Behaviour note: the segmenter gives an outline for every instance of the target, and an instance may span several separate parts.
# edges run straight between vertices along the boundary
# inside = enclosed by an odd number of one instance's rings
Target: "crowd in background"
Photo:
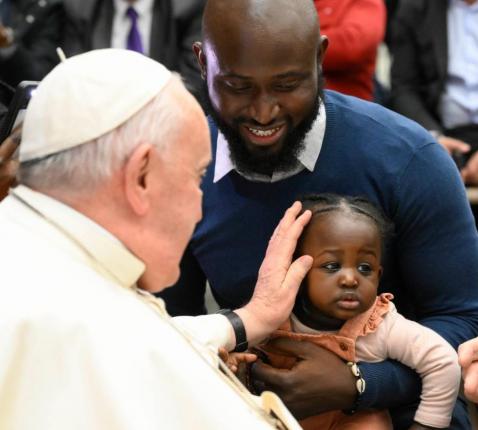
[[[478,93],[478,0],[315,0],[307,4],[309,14],[296,14],[309,17],[309,38],[297,36],[286,51],[293,65],[296,55],[309,66],[301,77],[319,90],[302,92],[302,108],[321,99],[322,87],[358,98],[328,92],[322,106],[317,102],[295,129],[307,122],[302,140],[320,135],[321,164],[311,168],[284,152],[292,163],[283,171],[258,163],[251,169],[261,180],[241,174],[240,156],[237,170],[216,186],[216,165],[220,165],[222,137],[233,150],[233,126],[242,107],[243,88],[216,79],[232,64],[248,65],[246,77],[262,90],[248,93],[260,100],[249,108],[254,114],[244,129],[256,147],[286,128],[283,124],[274,128],[272,113],[285,106],[287,115],[296,114],[297,100],[288,91],[295,82],[281,82],[281,86],[265,85],[267,73],[275,79],[277,64],[290,69],[282,50],[275,50],[276,39],[286,46],[288,42],[273,26],[275,21],[252,19],[251,29],[244,27],[251,15],[238,8],[225,24],[218,17],[233,9],[227,1],[205,10],[205,45],[191,45],[201,38],[202,13],[207,0],[0,0],[0,95],[7,106],[14,87],[22,80],[39,80],[56,65],[62,56],[59,46],[67,58],[82,52],[110,47],[121,48],[147,55],[181,74],[188,88],[211,114],[212,153],[216,156],[203,177],[204,218],[185,254],[193,264],[182,266],[178,294],[182,296],[181,283],[192,285],[188,272],[198,278],[203,297],[206,277],[216,298],[228,298],[218,305],[233,309],[247,292],[240,283],[256,275],[253,262],[243,262],[244,248],[252,259],[262,256],[261,234],[266,231],[285,200],[311,185],[303,179],[310,171],[314,186],[360,195],[368,193],[386,209],[396,224],[396,233],[384,259],[388,265],[385,280],[399,293],[395,300],[412,316],[423,318],[444,337],[449,334],[454,347],[474,334],[471,304],[465,287],[476,285],[473,266],[458,277],[451,271],[467,259],[476,263],[476,232],[458,173],[448,155],[431,139],[431,134],[454,159],[466,184],[478,184]],[[136,74],[115,87],[107,107],[122,99],[122,89],[133,97],[140,93],[134,86]],[[393,61],[386,81],[376,78],[380,48]],[[315,49],[310,50],[319,34],[312,3],[318,11],[322,35],[318,51],[320,67],[316,75]],[[56,108],[60,117],[63,106],[45,104],[45,109],[37,109],[37,125]],[[103,86],[98,85],[98,94],[111,84],[111,64],[103,64]],[[256,193],[268,180],[267,205],[256,206]],[[368,405],[374,405],[379,396],[368,373]],[[177,147],[192,158],[196,147],[185,133],[185,142]],[[258,229],[252,242],[236,232],[242,222],[249,232]],[[420,123],[429,133],[404,118],[377,105],[382,104]],[[240,219],[222,210],[227,197],[230,209],[241,210]],[[42,153],[22,162],[44,162],[52,153]],[[88,85],[94,79],[97,62],[89,63]],[[404,369],[393,369],[400,383],[405,386]],[[183,303],[194,304],[194,294],[189,289]],[[194,184],[197,189],[206,165],[204,161]],[[110,50],[108,55],[134,55],[127,51]],[[290,33],[301,26],[291,17]],[[307,155],[318,147],[306,142]],[[28,148],[25,124],[22,149]],[[165,298],[170,313],[173,294]],[[89,112],[96,110],[95,104],[79,110]],[[387,407],[398,393],[390,391]],[[148,61],[144,55],[136,55],[136,62]],[[203,247],[202,255],[194,248],[199,241]],[[272,100],[276,103],[271,110],[263,106]],[[205,141],[210,142],[202,115]],[[178,171],[183,162],[169,162]],[[409,304],[403,290],[414,295]],[[179,231],[175,218],[170,231]],[[74,85],[73,90],[70,105],[78,94]],[[455,327],[463,322],[461,337]],[[141,82],[155,82],[155,75]],[[273,97],[261,97],[269,89]],[[277,180],[276,172],[288,174]],[[231,261],[240,263],[240,268],[231,266]],[[225,267],[231,270],[221,279]],[[453,291],[455,299],[459,306],[449,298]],[[187,132],[196,137],[193,127]],[[182,180],[170,180],[177,186]]]
[[[314,0],[321,24],[321,31],[330,39],[323,65],[326,88],[383,104],[416,121],[426,128],[456,160],[466,184],[478,184],[478,158],[473,156],[478,144],[478,62],[476,54],[478,47],[477,4],[472,0],[419,0]],[[191,92],[200,98],[201,92],[201,77],[191,47],[193,43],[201,38],[201,21],[205,0],[37,0],[0,0],[0,80],[14,88],[22,80],[39,80],[60,61],[56,49],[61,46],[67,57],[94,49],[111,47],[132,49],[149,56],[181,74]],[[386,45],[394,61],[385,85],[375,78],[378,47]],[[6,105],[11,93],[2,86],[0,96]]]

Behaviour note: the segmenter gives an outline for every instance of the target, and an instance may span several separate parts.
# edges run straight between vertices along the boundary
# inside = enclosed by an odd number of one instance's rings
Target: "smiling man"
[[[207,80],[207,89],[203,95],[209,112],[222,133],[217,144],[223,148],[228,146],[233,160],[239,170],[273,176],[275,170],[290,171],[296,170],[305,146],[304,138],[314,125],[320,106],[318,95],[322,93],[323,82],[317,77],[321,58],[327,46],[327,38],[323,39],[317,56],[318,27],[313,21],[316,17],[315,13],[296,14],[291,16],[275,16],[272,30],[260,25],[260,19],[252,20],[248,17],[249,33],[229,31],[226,37],[220,37],[223,30],[221,22],[229,20],[236,21],[233,25],[237,27],[237,17],[233,18],[228,8],[217,9],[216,13],[210,13],[213,6],[210,2],[206,13],[204,45],[195,44],[194,50]],[[257,4],[253,12],[266,19],[269,12],[267,4]],[[238,50],[244,45],[248,46],[247,54],[237,58]],[[290,25],[298,29],[294,32],[287,31]],[[258,44],[257,33],[261,36]]]
[[[321,63],[326,55],[327,37],[320,34],[314,3],[309,0],[210,0],[206,7],[203,24],[203,40],[194,47],[205,82],[204,91],[209,108],[213,159],[203,182],[203,220],[198,224],[182,264],[182,276],[178,285],[164,294],[169,310],[174,313],[198,314],[204,311],[204,288],[207,279],[220,306],[233,308],[248,301],[256,281],[256,275],[270,235],[283,210],[300,195],[325,192],[365,196],[380,207],[396,226],[396,233],[384,252],[384,271],[380,291],[393,292],[400,313],[435,330],[454,346],[476,335],[478,326],[478,243],[474,222],[458,172],[444,150],[417,124],[374,104],[323,89]],[[333,409],[388,408],[393,411],[395,428],[409,428],[420,393],[419,379],[413,371],[391,361],[359,365],[366,383],[365,392],[356,392],[356,379],[344,363],[321,349],[302,346],[303,354],[300,364],[288,372],[278,372],[261,363],[255,364],[253,373],[257,389],[269,388],[278,392],[299,418]],[[451,428],[469,428],[463,403],[459,402]],[[286,349],[299,348],[282,341],[281,346]]]

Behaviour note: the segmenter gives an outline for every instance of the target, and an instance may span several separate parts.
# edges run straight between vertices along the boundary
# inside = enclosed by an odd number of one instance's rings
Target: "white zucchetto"
[[[143,55],[123,49],[100,49],[72,57],[59,64],[42,80],[28,106],[23,126],[20,153],[20,162],[36,159],[75,147],[104,135],[121,125],[145,106],[167,85],[172,75],[170,71],[159,63]]]

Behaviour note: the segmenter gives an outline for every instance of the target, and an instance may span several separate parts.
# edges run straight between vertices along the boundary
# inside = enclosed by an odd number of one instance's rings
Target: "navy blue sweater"
[[[214,184],[214,159],[203,182],[203,219],[197,227],[182,264],[182,275],[178,285],[162,294],[171,313],[196,315],[204,312],[204,292],[205,278],[209,280],[214,296],[222,308],[238,308],[250,299],[269,238],[286,208],[301,194],[328,192],[351,195],[362,195],[379,205],[395,225],[395,235],[387,246],[384,258],[384,272],[379,291],[393,293],[398,310],[403,314],[437,331],[455,347],[478,334],[478,237],[463,185],[456,168],[450,157],[419,125],[377,105],[328,91],[326,95],[326,131],[321,152],[313,173],[306,170],[290,178],[273,183],[260,183],[247,180],[234,171]],[[420,384],[415,373],[395,362],[389,361],[378,364],[361,364],[368,387],[362,399],[362,407],[395,407],[419,398]],[[215,156],[217,133],[215,125],[211,124],[213,152]],[[464,421],[452,428],[466,428]]]

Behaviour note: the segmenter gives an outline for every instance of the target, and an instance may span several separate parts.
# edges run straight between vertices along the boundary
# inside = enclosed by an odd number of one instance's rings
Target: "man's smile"
[[[272,127],[262,127],[241,125],[240,127],[241,133],[248,141],[255,145],[262,146],[270,146],[278,142],[282,137],[287,129],[286,125],[284,124],[278,126]]]

